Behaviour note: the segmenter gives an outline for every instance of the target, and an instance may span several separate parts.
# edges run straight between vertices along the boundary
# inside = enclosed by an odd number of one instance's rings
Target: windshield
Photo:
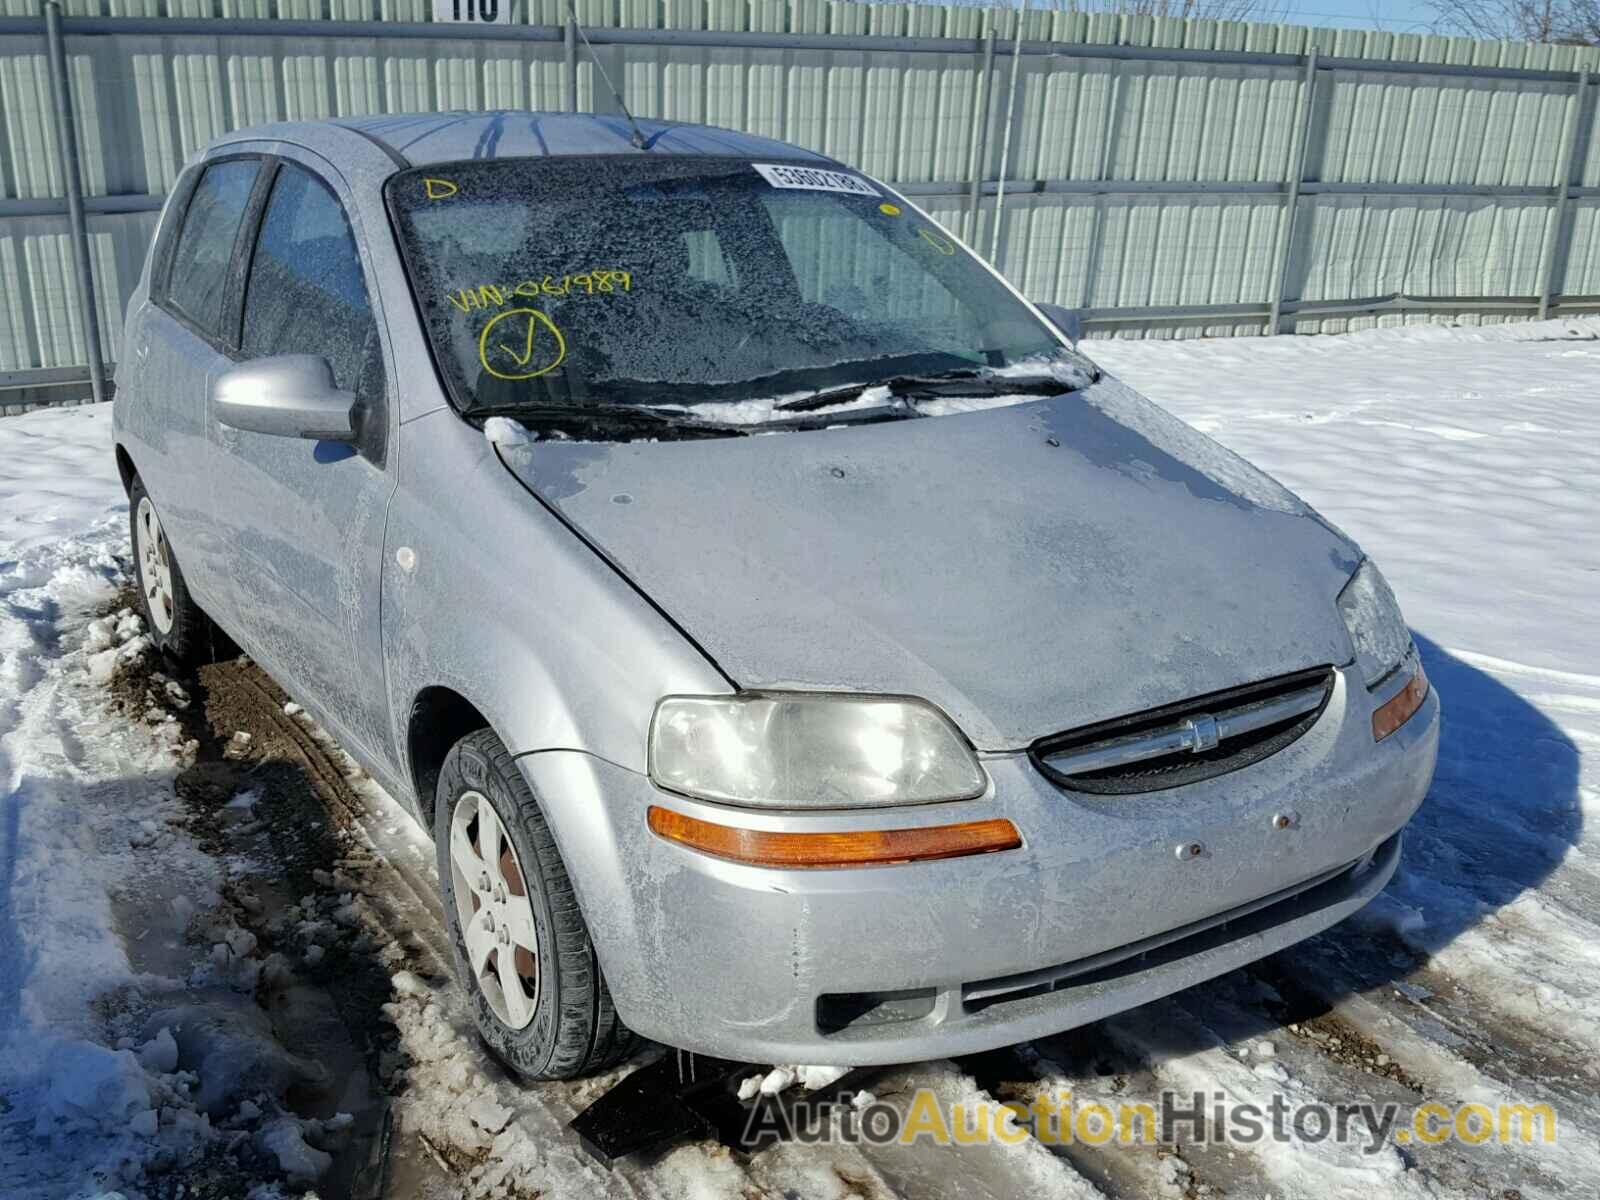
[[[1033,362],[1042,374],[1073,355],[983,266],[927,221],[856,174],[727,159],[641,156],[480,161],[428,167],[396,175],[386,184],[408,271],[438,364],[456,406],[467,415],[620,407],[679,408],[713,420],[761,401],[781,409],[785,397],[906,377],[972,376]]]

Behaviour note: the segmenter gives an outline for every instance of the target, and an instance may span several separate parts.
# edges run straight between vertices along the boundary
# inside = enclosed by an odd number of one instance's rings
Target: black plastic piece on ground
[[[673,1051],[631,1073],[570,1122],[586,1152],[609,1168],[626,1156],[664,1147],[687,1139],[714,1138],[735,1151],[753,1152],[794,1137],[803,1118],[793,1102],[801,1098],[810,1103],[833,1101],[843,1092],[857,1089],[878,1070],[874,1067],[853,1070],[831,1086],[809,1092],[794,1087],[781,1095],[740,1102],[737,1095],[740,1081],[770,1068]]]
[[[736,1102],[737,1082],[741,1075],[756,1069],[739,1063],[673,1051],[629,1074],[570,1122],[585,1151],[609,1168],[623,1157],[689,1138],[713,1136],[713,1123],[701,1114],[699,1101],[716,1092],[724,1092]]]

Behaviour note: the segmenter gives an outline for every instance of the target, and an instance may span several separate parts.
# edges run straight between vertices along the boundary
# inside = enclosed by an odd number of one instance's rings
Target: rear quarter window
[[[238,160],[216,163],[206,168],[187,207],[169,268],[165,296],[167,303],[212,337],[221,337],[222,309],[228,270],[241,221],[253,187],[259,165],[255,160]]]

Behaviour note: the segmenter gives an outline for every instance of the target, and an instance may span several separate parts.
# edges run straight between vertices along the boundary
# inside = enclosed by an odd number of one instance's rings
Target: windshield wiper
[[[745,436],[751,431],[747,426],[709,422],[647,407],[618,405],[609,405],[585,407],[547,404],[514,404],[473,408],[468,415],[476,417],[504,416],[538,427],[578,427],[585,431],[634,434],[642,433],[670,437],[693,436]]]
[[[995,395],[1058,395],[1077,390],[1079,386],[1049,373],[1021,376],[996,376],[985,373],[969,381],[942,381],[907,390],[901,394],[908,399],[981,397]]]
[[[910,388],[978,377],[979,371],[975,368],[965,368],[927,375],[893,375],[870,382],[850,384],[820,389],[809,394],[774,404],[774,411],[796,412],[822,408],[854,399],[869,390],[882,387],[887,388],[893,394],[898,395]]]
[[[846,402],[874,388],[886,388],[894,399],[905,401],[941,397],[969,397],[1008,394],[1030,394],[1053,395],[1075,390],[1075,386],[1050,373],[1022,376],[997,376],[985,370],[971,367],[926,375],[911,374],[886,377],[872,382],[824,389],[774,405],[774,411],[792,412],[819,409]]]

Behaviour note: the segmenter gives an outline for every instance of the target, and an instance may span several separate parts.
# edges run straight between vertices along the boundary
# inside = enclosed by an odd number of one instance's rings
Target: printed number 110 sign
[[[436,23],[509,24],[512,0],[433,0],[433,16]]]

